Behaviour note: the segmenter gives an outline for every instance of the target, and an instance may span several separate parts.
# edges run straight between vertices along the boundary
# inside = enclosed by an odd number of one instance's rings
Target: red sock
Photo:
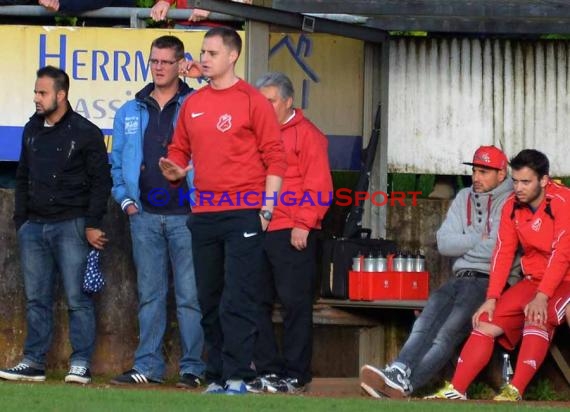
[[[454,388],[461,393],[465,394],[468,386],[488,363],[492,355],[494,344],[494,337],[485,335],[478,331],[473,331],[463,348],[459,357],[457,367],[454,375],[452,381]]]
[[[548,333],[544,330],[532,326],[523,330],[523,337],[512,382],[512,385],[517,388],[522,396],[527,386],[543,362],[549,349],[550,343]]]

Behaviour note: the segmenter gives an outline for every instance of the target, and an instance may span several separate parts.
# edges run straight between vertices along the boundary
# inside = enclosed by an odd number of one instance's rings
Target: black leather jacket
[[[102,218],[106,211],[108,198],[112,184],[107,152],[102,133],[98,127],[72,110],[68,103],[68,110],[61,120],[52,127],[44,127],[44,117],[34,114],[24,128],[21,153],[16,175],[16,186],[14,219],[17,229],[27,220],[39,222],[52,222],[81,217],[86,217],[85,227],[100,227]]]

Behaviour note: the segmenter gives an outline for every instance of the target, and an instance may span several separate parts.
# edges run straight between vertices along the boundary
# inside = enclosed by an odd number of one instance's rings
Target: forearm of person
[[[265,187],[265,191],[267,195],[266,199],[262,207],[262,209],[273,211],[274,207],[275,207],[278,196],[281,189],[282,181],[282,177],[274,175],[267,175],[266,180]]]
[[[549,297],[551,297],[570,269],[570,211],[568,207],[561,207],[554,210],[555,222],[554,233],[552,247],[551,258],[547,267],[544,275],[538,287],[538,291],[543,293]]]
[[[311,131],[301,135],[297,142],[299,145],[299,169],[303,179],[303,192],[311,201],[301,203],[295,219],[296,227],[307,229],[307,230],[314,229],[323,218],[327,211],[332,200],[333,185],[328,156],[328,142],[326,138],[323,134],[312,129],[308,129]]]
[[[452,203],[441,226],[436,235],[438,250],[443,256],[454,257],[458,257],[462,256],[468,251],[472,249],[482,238],[482,234],[478,233],[474,230],[472,225],[465,227],[466,217],[465,195],[461,192]]]
[[[118,110],[115,116],[113,126],[113,142],[111,156],[111,174],[113,182],[112,195],[115,201],[121,205],[127,199],[127,193],[126,186],[123,175],[123,152],[125,144],[124,127],[124,113],[122,109]]]
[[[87,162],[86,166],[89,179],[90,189],[89,204],[86,219],[86,227],[98,228],[101,224],[101,221],[107,209],[107,202],[111,191],[112,183],[107,153],[102,134],[91,140],[87,148],[88,153],[86,155]]]
[[[502,213],[501,220],[496,242],[490,264],[490,274],[489,285],[487,293],[487,298],[498,298],[501,294],[506,284],[519,244],[518,237],[514,221],[510,218],[512,207],[504,207]]]
[[[172,142],[168,147],[168,158],[174,162],[179,166],[183,168],[187,167],[191,157],[191,148],[189,135],[184,120],[186,117],[186,105],[183,105],[180,111],[173,137]]]
[[[13,218],[17,229],[27,220],[28,187],[29,172],[24,142],[22,142],[22,151],[16,173],[15,205]]]

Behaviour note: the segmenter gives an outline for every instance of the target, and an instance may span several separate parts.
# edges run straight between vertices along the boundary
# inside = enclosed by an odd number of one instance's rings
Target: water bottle
[[[361,258],[363,257],[360,251],[359,251],[357,255],[358,256],[353,257],[352,262],[352,271],[359,272],[361,271]]]
[[[401,253],[403,252],[399,252],[394,256],[393,261],[393,270],[397,272],[401,272],[405,271],[405,260],[404,255]]]
[[[414,262],[414,271],[417,272],[421,272],[425,271],[425,256],[420,253],[422,252],[418,251],[415,257]]]
[[[404,271],[409,272],[414,272],[415,270],[415,257],[410,253],[406,252],[404,256]]]
[[[510,361],[510,357],[508,353],[503,353],[503,361],[502,374],[503,382],[505,385],[510,383],[510,380],[513,374],[513,370]]]
[[[375,270],[375,259],[371,253],[366,257],[364,259],[364,266],[362,271],[365,272],[374,272]]]
[[[375,272],[385,272],[387,269],[387,259],[383,256],[381,252],[380,252],[378,256],[376,258]]]

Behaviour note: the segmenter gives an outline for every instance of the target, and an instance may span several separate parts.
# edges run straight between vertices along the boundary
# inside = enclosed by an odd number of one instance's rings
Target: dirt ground
[[[310,385],[308,390],[301,396],[341,398],[368,398],[361,392],[358,378],[314,378]],[[105,384],[94,384],[95,386],[119,388],[127,390],[155,390],[178,391],[182,390],[177,388],[172,384],[144,386],[132,386],[126,385],[121,387]],[[547,401],[524,401],[520,404],[531,406],[548,406],[557,409],[570,410],[570,402]],[[493,401],[481,400],[471,400],[467,402],[493,404]],[[424,402],[448,402],[446,401],[437,401],[427,400]],[[410,400],[419,402],[424,401],[418,398]],[[193,392],[200,392],[202,389],[191,390]],[[274,396],[272,395],[260,395],[263,396]],[[382,400],[377,401],[382,403]]]
[[[345,397],[367,397],[361,393],[358,378],[314,378],[308,391],[306,394],[310,396]],[[521,404],[539,406],[550,406],[554,408],[562,408],[566,410],[570,410],[570,402],[557,402],[551,401],[547,402],[541,401],[523,401]],[[468,402],[487,403],[495,403],[492,401],[474,400]],[[427,400],[424,402],[439,402],[437,401]],[[418,401],[423,401],[420,399],[415,399]]]

